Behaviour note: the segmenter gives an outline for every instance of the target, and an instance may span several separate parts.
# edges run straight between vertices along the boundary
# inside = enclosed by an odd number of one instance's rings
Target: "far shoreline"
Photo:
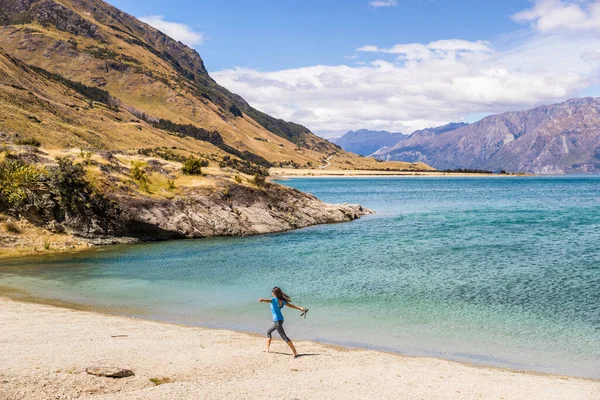
[[[536,175],[523,173],[509,173],[505,174],[487,173],[475,173],[467,172],[463,173],[457,172],[429,171],[398,171],[376,170],[338,170],[316,169],[270,168],[269,180],[281,180],[299,178],[374,178],[385,177],[396,178],[400,177],[405,178],[438,177],[457,177],[494,178],[517,177],[530,177]]]

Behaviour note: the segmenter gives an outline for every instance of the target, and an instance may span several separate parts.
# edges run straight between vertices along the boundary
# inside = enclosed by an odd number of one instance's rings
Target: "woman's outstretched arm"
[[[267,302],[267,303],[271,302],[271,299],[269,299],[259,298],[258,302],[260,303],[263,302]]]
[[[290,303],[285,304],[289,307],[296,309],[300,311],[305,311],[305,308],[303,307],[299,307],[294,305]]]

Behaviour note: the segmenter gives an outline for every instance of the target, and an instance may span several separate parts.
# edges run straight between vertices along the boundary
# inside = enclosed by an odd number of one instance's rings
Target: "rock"
[[[86,369],[86,372],[91,375],[113,378],[122,378],[127,377],[134,376],[134,372],[130,370],[116,367],[91,367]]]
[[[182,238],[198,238],[218,236],[242,236],[286,231],[318,224],[347,222],[373,212],[359,205],[339,204],[327,204],[310,195],[276,184],[269,184],[263,189],[257,189],[241,185],[232,184],[227,186],[228,197],[224,198],[218,192],[206,193],[191,189],[171,200],[147,198],[120,197],[114,200],[122,209],[120,217],[125,236],[136,237],[142,240],[152,240]]]

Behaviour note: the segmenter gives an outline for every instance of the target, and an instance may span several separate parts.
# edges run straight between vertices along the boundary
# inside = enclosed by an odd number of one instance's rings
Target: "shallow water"
[[[313,227],[286,233],[252,237],[177,241],[107,248],[96,252],[39,259],[22,259],[0,266],[0,286],[27,290],[31,295],[101,307],[112,307],[125,313],[180,323],[263,332],[271,325],[268,305],[256,303],[257,297],[267,297],[273,285],[279,285],[294,297],[294,303],[311,308],[306,321],[292,309],[286,311],[286,330],[290,337],[389,350],[412,355],[429,355],[481,364],[600,378],[600,177],[565,177],[483,178],[376,178],[298,179],[282,182],[331,202],[359,203],[378,212],[351,223]]]

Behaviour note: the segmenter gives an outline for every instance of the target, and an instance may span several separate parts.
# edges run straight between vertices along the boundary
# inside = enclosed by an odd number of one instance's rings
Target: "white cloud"
[[[597,32],[566,30],[540,31],[534,30],[525,34],[521,33],[505,38],[498,38],[494,42],[451,39],[425,43],[398,44],[392,47],[364,46],[357,51],[380,58],[363,65],[312,66],[301,68],[268,72],[239,67],[214,73],[213,77],[222,85],[246,98],[254,106],[277,117],[304,124],[312,130],[325,136],[333,136],[346,131],[364,128],[406,132],[453,121],[460,121],[470,115],[501,112],[561,101],[578,95],[586,89],[600,84],[600,56]]]
[[[479,52],[487,52],[491,51],[488,42],[482,41],[473,42],[457,39],[451,39],[447,40],[441,40],[432,42],[428,44],[415,43],[405,44],[398,44],[390,48],[382,48],[372,45],[362,46],[356,50],[362,52],[397,54],[399,55],[399,60],[408,59],[422,59],[436,57],[442,54],[457,57],[466,53]]]
[[[376,8],[384,7],[398,6],[397,0],[373,0],[368,3],[373,7],[378,7]]]
[[[516,13],[512,17],[515,21],[531,23],[535,29],[542,32],[546,32],[559,29],[580,30],[600,30],[600,0],[582,0],[574,1],[552,0],[537,0],[533,8]]]
[[[173,22],[164,20],[164,16],[155,15],[153,16],[147,16],[139,17],[138,19],[165,33],[172,38],[181,42],[189,46],[201,45],[204,40],[204,36],[200,33],[196,32],[186,24]]]

